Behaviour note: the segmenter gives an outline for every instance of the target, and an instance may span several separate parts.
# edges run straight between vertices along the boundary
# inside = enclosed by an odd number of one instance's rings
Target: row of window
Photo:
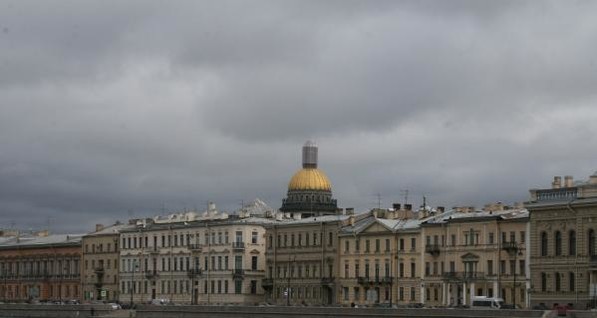
[[[276,278],[319,278],[321,277],[317,274],[321,271],[319,265],[315,264],[296,264],[287,266],[277,266],[276,271]],[[327,273],[321,273],[328,275],[325,277],[334,277],[333,265],[329,264],[327,269]],[[268,277],[272,279],[273,271],[273,267],[270,266],[268,269]]]
[[[194,244],[207,245],[230,244],[229,232],[210,232],[204,232],[203,239],[202,241],[201,238],[200,232],[182,234],[160,235],[162,236],[153,235],[153,244],[150,246],[150,235],[140,236],[130,236],[122,237],[122,248],[127,249],[156,247],[185,247]],[[244,242],[243,231],[235,231],[235,242]],[[251,234],[251,244],[258,244],[258,232],[254,230]]]
[[[556,230],[553,234],[553,256],[563,256],[563,237],[562,232]],[[571,256],[575,256],[577,252],[577,238],[576,231],[570,230],[567,236],[567,255]],[[549,234],[544,231],[540,233],[540,256],[549,256],[549,240],[550,242]],[[587,232],[588,238],[587,255],[592,256],[596,255],[595,246],[595,232],[592,228]]]
[[[15,275],[24,276],[29,276],[45,274],[52,275],[78,275],[80,272],[78,259],[71,260],[68,259],[64,260],[25,261],[5,262],[0,263],[0,276],[11,276]]]
[[[34,297],[39,297],[41,294],[41,286],[36,286],[32,289],[30,286],[10,285],[4,285],[0,286],[0,294],[3,298],[8,299],[24,299]],[[49,286],[48,291],[48,298],[57,298],[61,297],[66,298],[77,298],[79,294],[79,286],[66,284],[57,285]],[[32,292],[32,294],[28,293]]]
[[[304,232],[306,233],[290,234],[291,235],[285,234],[282,235],[280,234],[277,235],[277,247],[297,247],[322,246],[320,245],[323,241],[323,233],[319,233],[315,232],[314,233]],[[334,242],[334,232],[328,232],[328,237],[327,246],[333,246]],[[274,243],[273,239],[273,235],[269,235],[268,244],[268,249],[272,249]]]
[[[163,295],[176,294],[191,294],[191,282],[188,280],[169,280],[167,281],[162,281],[158,284],[159,288],[159,292]],[[203,281],[203,294],[226,294],[230,293],[229,286],[231,281],[227,280],[210,280],[208,286],[208,281]],[[121,294],[137,294],[139,293],[148,294],[150,286],[147,281],[121,281]],[[242,280],[233,280],[234,294],[242,294],[243,282]],[[252,279],[249,283],[249,294],[257,294],[257,281]],[[197,293],[201,292],[201,288],[197,288]],[[196,285],[199,283],[195,281]]]
[[[142,272],[154,270],[159,271],[186,271],[190,269],[217,270],[229,270],[231,265],[229,256],[211,256],[211,267],[209,262],[210,258],[206,255],[204,258],[203,268],[201,268],[200,260],[199,256],[192,259],[188,256],[184,256],[182,257],[160,257],[158,263],[158,258],[151,259],[151,267],[150,264],[150,259],[145,258],[141,264],[139,264],[138,260],[133,258],[126,258],[121,259],[121,272],[127,272],[140,271]],[[234,257],[234,269],[243,269],[243,255],[238,255]],[[258,266],[259,256],[251,256],[251,270],[258,270]],[[194,260],[193,264],[190,263]]]
[[[353,287],[352,298],[350,300],[350,291],[349,287],[342,287],[342,296],[344,301],[349,301],[360,302],[364,301],[369,302],[379,302],[381,301],[388,302],[390,297],[390,289],[386,287],[384,288],[377,287],[375,288],[369,288],[367,287],[363,288],[363,293],[361,294],[361,287]],[[406,301],[405,295],[409,295],[409,301],[415,301],[416,295],[416,287],[404,287],[402,286],[398,288],[398,301]],[[437,292],[436,297],[437,299]]]
[[[557,272],[553,273],[549,273],[541,272],[540,276],[541,276],[541,292],[551,291],[558,292],[564,291],[563,288],[564,284],[563,280],[567,277],[567,291],[574,292],[576,289],[576,276],[574,272],[564,273]],[[549,281],[551,278],[551,282],[552,286],[548,286],[550,282]]]
[[[104,250],[104,246],[103,243],[95,244],[91,244],[91,253],[115,252],[118,251],[118,246],[117,242],[114,242],[114,250],[112,250],[112,244],[107,242],[106,246],[106,250]],[[89,253],[90,251],[89,247],[90,245],[89,244],[85,244],[85,253]]]
[[[472,229],[463,232],[462,236],[463,240],[461,241],[464,246],[484,244],[480,240],[480,231]],[[509,232],[501,232],[501,243],[512,242],[517,242],[523,245],[526,241],[526,231],[518,231],[518,241],[516,238],[516,231],[511,231]],[[445,247],[446,246],[445,235],[432,235],[434,236],[428,235],[430,236],[426,236],[426,245],[433,245]],[[486,239],[485,244],[496,244],[495,236],[495,232],[489,232]],[[459,245],[457,241],[457,234],[451,234],[450,239],[449,246],[455,246]]]

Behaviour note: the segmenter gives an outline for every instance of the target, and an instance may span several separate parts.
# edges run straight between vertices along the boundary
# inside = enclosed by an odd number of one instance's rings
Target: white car
[[[115,303],[108,303],[109,306],[111,306],[111,309],[116,310],[121,309],[121,306],[119,304]]]

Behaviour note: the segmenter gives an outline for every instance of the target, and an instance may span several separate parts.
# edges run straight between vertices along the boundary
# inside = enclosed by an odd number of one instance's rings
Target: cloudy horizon
[[[40,229],[48,227],[55,232],[89,232],[93,225],[187,209],[203,209],[209,200],[229,212],[258,197],[279,209],[291,176],[300,168],[300,147],[310,138],[319,144],[319,166],[329,176],[338,205],[363,211],[381,204],[404,203],[403,189],[409,191],[408,202],[420,206],[424,195],[431,206],[478,206],[499,201],[510,204],[527,200],[529,188],[549,187],[554,175],[573,175],[576,180],[587,179],[597,168],[594,151],[597,145],[597,21],[593,17],[597,4],[590,1],[494,1],[176,1],[103,1],[1,2],[0,12],[0,228]]]

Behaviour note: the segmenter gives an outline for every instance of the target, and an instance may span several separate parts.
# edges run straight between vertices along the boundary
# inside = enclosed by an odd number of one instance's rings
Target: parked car
[[[556,312],[558,316],[567,316],[567,311],[571,309],[573,309],[568,305],[558,305],[554,307],[554,309]]]
[[[111,309],[116,310],[122,309],[122,308],[119,304],[115,303],[108,303],[109,306],[111,306]]]

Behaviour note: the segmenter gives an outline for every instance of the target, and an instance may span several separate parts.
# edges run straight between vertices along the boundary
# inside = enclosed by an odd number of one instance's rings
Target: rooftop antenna
[[[165,215],[166,207],[164,202],[162,202],[162,206],[161,209],[162,215]]]
[[[408,202],[408,198],[409,190],[407,189],[403,189],[401,190],[400,191],[401,195],[405,196],[404,197],[404,204],[407,204]]]
[[[378,209],[381,209],[381,194],[379,193],[377,193]]]

